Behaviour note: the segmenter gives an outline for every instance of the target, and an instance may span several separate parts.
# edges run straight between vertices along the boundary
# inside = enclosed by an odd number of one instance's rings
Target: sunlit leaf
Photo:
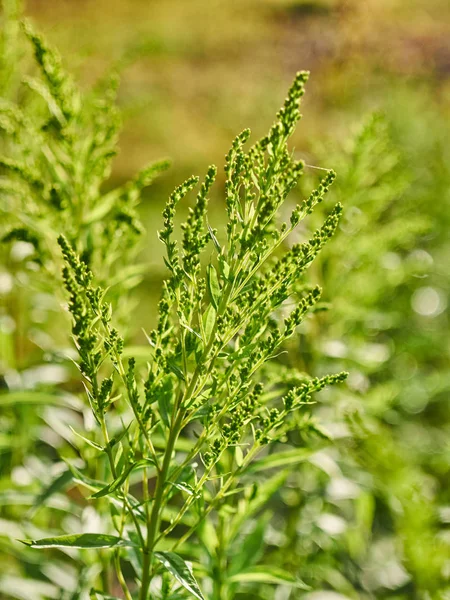
[[[279,468],[304,462],[316,451],[310,448],[299,448],[282,452],[277,452],[267,456],[252,463],[247,467],[246,472],[254,473],[274,468]]]
[[[205,600],[205,599],[195,579],[191,568],[178,554],[171,552],[155,552],[155,556],[168,571],[176,578],[178,582],[194,596],[200,600]]]
[[[260,583],[289,585],[301,589],[307,590],[311,587],[281,568],[267,565],[262,565],[257,567],[253,567],[242,572],[231,576],[229,581],[235,583]]]
[[[214,266],[210,264],[207,268],[207,280],[208,290],[210,295],[211,303],[217,311],[219,305],[221,292],[217,272]]]
[[[93,498],[99,498],[107,495],[112,493],[118,489],[126,480],[132,471],[136,469],[147,467],[154,464],[153,460],[149,459],[142,459],[138,461],[133,463],[126,468],[121,475],[116,478],[112,483],[106,486],[91,496]]]
[[[19,540],[24,544],[33,548],[62,548],[62,547],[83,549],[90,548],[111,548],[116,547],[133,546],[132,542],[116,536],[96,533],[86,533],[80,534],[65,535],[45,538],[38,540]]]

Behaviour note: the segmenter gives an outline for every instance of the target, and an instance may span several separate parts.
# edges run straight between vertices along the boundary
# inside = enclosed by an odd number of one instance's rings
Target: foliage
[[[160,234],[168,272],[155,320],[146,289],[134,290],[148,268],[135,263],[142,231],[137,207],[145,185],[168,164],[163,160],[114,190],[109,176],[120,124],[116,104],[117,76],[112,72],[90,92],[82,92],[63,68],[59,55],[28,24],[20,31],[15,0],[6,0],[2,40],[1,189],[3,271],[0,286],[6,300],[0,319],[2,370],[0,458],[1,561],[0,598],[146,598],[153,598],[270,599],[375,598],[445,600],[448,594],[448,353],[446,348],[448,277],[447,210],[450,177],[445,127],[428,99],[418,108],[419,91],[399,99],[391,121],[374,114],[352,140],[314,148],[306,162],[333,164],[338,172],[305,166],[286,145],[296,122],[306,74],[300,73],[269,135],[246,150],[248,131],[237,136],[227,157],[224,176],[211,166],[188,212],[183,205],[199,180],[190,178],[169,197]],[[134,310],[139,301],[150,328],[145,345],[132,336],[138,319]],[[40,74],[19,82],[30,69],[24,37],[30,40]],[[347,207],[342,219],[339,207],[321,210],[325,193]],[[321,389],[344,378],[325,374],[350,371],[348,385]],[[217,232],[210,224],[223,206],[228,217]],[[77,351],[67,347],[68,316]],[[330,246],[322,243],[334,232],[338,238]]]
[[[1,160],[6,174],[6,213],[24,222],[4,235],[4,243],[18,240],[32,245],[34,263],[54,277],[58,261],[51,246],[56,230],[65,230],[58,238],[64,260],[63,277],[73,321],[72,332],[79,356],[78,367],[83,376],[90,407],[97,426],[71,442],[84,462],[81,470],[71,461],[39,499],[41,505],[62,487],[85,486],[99,503],[99,515],[111,510],[110,525],[118,535],[91,532],[48,537],[26,542],[31,547],[114,548],[114,568],[125,597],[131,599],[134,587],[123,573],[124,562],[133,566],[139,598],[147,598],[153,577],[164,567],[192,595],[203,597],[187,563],[173,551],[203,529],[239,504],[245,515],[259,508],[274,490],[259,492],[257,481],[248,482],[246,470],[264,470],[264,462],[253,460],[264,448],[287,439],[291,431],[301,438],[324,434],[304,408],[312,403],[312,393],[346,378],[344,373],[316,378],[263,368],[320,300],[320,288],[296,284],[336,228],[342,208],[338,204],[308,242],[294,244],[287,253],[279,253],[283,243],[302,220],[322,200],[335,176],[330,170],[314,192],[293,210],[288,224],[277,225],[278,210],[302,174],[303,162],[292,159],[286,144],[300,116],[299,107],[308,73],[299,73],[270,133],[244,153],[249,130],[236,137],[226,161],[227,240],[222,246],[206,219],[207,198],[217,170],[211,166],[183,229],[181,248],[173,239],[175,207],[198,182],[193,176],[175,190],[166,206],[160,240],[165,244],[170,278],[164,284],[157,327],[148,337],[148,373],[142,380],[135,358],[124,359],[124,341],[112,323],[114,308],[101,282],[110,283],[110,266],[116,262],[119,247],[123,259],[139,228],[132,212],[137,195],[160,167],[147,169],[126,188],[100,196],[99,185],[108,172],[115,141],[116,124],[112,105],[96,107],[90,137],[78,91],[62,68],[58,55],[28,25],[24,26],[46,83],[29,80],[28,85],[41,94],[52,117],[32,129],[25,114],[8,104],[14,151],[22,158]],[[213,594],[219,599],[232,592],[240,581],[286,581],[295,586],[302,584],[282,571],[248,571],[246,561],[229,585],[220,569],[220,554],[226,541],[223,532],[215,547],[207,547],[213,571]],[[272,316],[284,306],[295,289],[302,298],[278,328]],[[195,436],[186,455],[176,453],[177,438],[194,426]],[[101,583],[102,593],[111,593],[111,576],[104,562]],[[216,252],[204,271],[199,257],[210,243]],[[234,519],[235,539],[246,519],[241,514]],[[172,540],[170,533],[188,522],[187,531]],[[166,598],[173,584],[161,583],[159,595]],[[137,497],[133,487],[142,473],[142,491]],[[102,265],[98,284],[91,275],[97,264]],[[280,455],[281,465],[293,461],[289,455]],[[17,195],[23,208],[11,210]],[[149,482],[154,480],[156,489],[150,494]],[[115,297],[123,303],[122,288]],[[22,140],[23,131],[32,136]]]

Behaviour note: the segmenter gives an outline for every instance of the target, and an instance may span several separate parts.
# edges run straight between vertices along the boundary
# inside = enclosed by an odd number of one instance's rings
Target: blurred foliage
[[[294,143],[307,164],[333,166],[339,175],[333,194],[345,207],[344,220],[334,244],[325,252],[313,274],[331,304],[306,322],[291,349],[289,366],[317,374],[344,369],[351,373],[348,388],[325,395],[316,409],[333,442],[295,466],[281,490],[274,472],[269,509],[261,515],[255,506],[254,527],[228,549],[225,564],[231,581],[229,597],[322,600],[389,598],[393,600],[448,600],[450,593],[449,387],[450,377],[448,333],[450,182],[449,134],[450,5],[443,0],[401,2],[397,0],[315,0],[167,1],[29,0],[25,9],[59,48],[71,69],[87,88],[112,67],[121,72],[122,82],[117,94],[124,121],[120,155],[114,160],[110,187],[122,184],[150,159],[168,155],[176,161],[170,175],[156,183],[138,210],[150,235],[140,258],[150,267],[139,290],[140,303],[136,315],[136,344],[141,342],[140,326],[151,329],[164,266],[155,232],[167,194],[187,173],[203,171],[211,161],[221,163],[230,138],[248,124],[257,136],[264,132],[294,70],[309,67],[313,74],[304,105],[305,119]],[[72,426],[90,422],[69,366],[60,357],[69,352],[56,300],[35,287],[42,283],[29,267],[26,246],[3,247],[0,276],[2,369],[12,393],[0,395],[0,531],[0,598],[73,598],[74,583],[98,577],[98,565],[90,554],[84,555],[85,570],[62,553],[46,557],[14,542],[16,538],[41,536],[45,531],[72,530],[81,522],[87,530],[100,525],[97,516],[76,488],[67,495],[53,494],[43,509],[41,492],[64,470],[56,455],[74,456]],[[21,7],[13,0],[3,2],[1,95],[39,113],[40,108],[19,81],[31,68],[31,59],[14,17]],[[280,584],[239,583],[235,573],[260,560],[300,576],[315,591],[307,592]],[[311,167],[298,193],[306,194],[320,172]],[[220,228],[220,206],[212,204],[214,225]]]

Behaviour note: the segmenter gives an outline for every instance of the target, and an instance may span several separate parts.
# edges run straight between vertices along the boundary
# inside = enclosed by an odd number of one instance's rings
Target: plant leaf
[[[116,193],[110,193],[103,196],[103,197],[91,211],[87,213],[83,220],[83,224],[87,225],[100,220],[105,217],[108,212],[112,209],[117,202],[118,199],[116,190],[113,191]]]
[[[33,548],[57,548],[64,547],[85,549],[86,548],[106,548],[132,546],[132,542],[116,536],[94,533],[84,533],[51,537],[38,540],[19,540],[24,544]]]
[[[92,491],[101,489],[105,486],[105,482],[98,481],[91,478],[87,476],[81,471],[76,467],[68,461],[65,461],[68,467],[72,474],[74,481]]]
[[[173,396],[173,381],[171,376],[166,376],[163,381],[161,388],[158,394],[158,406],[160,415],[162,420],[166,427],[170,427],[170,420],[171,408]]]
[[[217,311],[219,305],[221,292],[217,272],[215,268],[212,264],[209,264],[207,268],[207,281],[208,289],[212,304]]]
[[[172,372],[177,376],[177,378],[183,381],[185,380],[185,378],[184,374],[178,366],[174,361],[173,359],[168,358],[167,361],[167,365]]]
[[[297,464],[306,460],[316,451],[309,448],[295,448],[295,449],[282,452],[278,452],[267,456],[250,464],[245,471],[247,473],[253,473],[275,468],[283,467],[289,465]]]
[[[256,562],[260,559],[263,552],[264,534],[268,524],[273,516],[271,512],[267,512],[257,520],[253,531],[243,538],[238,537],[235,542],[235,550],[232,554],[231,562],[229,570],[230,574],[237,574],[248,569]]]
[[[222,250],[219,242],[214,232],[214,231],[209,224],[208,222],[207,224],[209,234],[218,253],[220,254]]]
[[[213,305],[210,305],[206,311],[203,316],[203,325],[205,337],[204,343],[207,344],[210,338],[216,319],[216,311]]]
[[[155,556],[168,571],[176,578],[178,582],[194,596],[200,600],[205,600],[205,599],[195,579],[191,568],[178,554],[171,552],[155,552]]]
[[[277,567],[273,567],[266,565],[261,565],[241,572],[230,577],[229,581],[235,583],[258,583],[279,584],[290,585],[297,588],[307,590],[312,589],[301,580],[295,577],[288,572]]]
[[[90,600],[97,600],[101,599],[106,600],[120,600],[120,598],[114,596],[108,595],[100,591],[93,589],[91,589],[89,594]]]
[[[74,434],[78,437],[84,441],[89,445],[97,450],[102,451],[104,451],[103,450],[102,446],[91,440],[90,440],[76,431],[73,427],[69,425],[69,427]]]
[[[91,498],[99,498],[108,495],[113,492],[117,490],[125,481],[129,475],[134,469],[141,468],[151,465],[154,465],[154,461],[151,459],[142,459],[138,461],[131,464],[123,471],[121,475],[116,478],[113,482],[92,495],[91,494]]]
[[[69,394],[55,394],[30,390],[23,391],[18,391],[14,392],[0,393],[0,407],[13,406],[21,404],[65,406],[74,410],[82,410],[84,406],[82,402],[76,397]]]
[[[68,483],[72,481],[73,475],[71,471],[67,469],[53,480],[36,498],[34,505],[30,509],[28,516],[32,518],[40,507],[45,503],[47,499],[65,487]]]

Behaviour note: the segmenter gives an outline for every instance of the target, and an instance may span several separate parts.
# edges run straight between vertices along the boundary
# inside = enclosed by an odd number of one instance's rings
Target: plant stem
[[[179,415],[175,418],[170,430],[166,448],[162,467],[158,474],[155,492],[152,503],[152,510],[147,525],[147,541],[146,545],[143,549],[143,572],[139,600],[147,600],[148,596],[148,592],[152,576],[151,571],[152,556],[159,527],[161,507],[162,500],[174,448],[179,433],[179,429],[182,419],[182,412],[180,411]]]
[[[110,441],[105,418],[104,418],[103,414],[100,420],[102,433],[105,442],[105,446],[112,474],[115,479],[117,476],[117,471],[115,466],[111,448],[109,444]],[[132,600],[132,597],[130,593],[121,569],[120,558],[119,551],[114,551],[114,563],[117,577],[127,600]],[[126,497],[126,492],[124,492],[124,504],[128,509],[137,529],[138,535],[142,538],[139,524],[137,521],[132,508],[129,504]],[[94,388],[96,393],[98,393],[97,379],[94,379]]]
[[[226,553],[225,555],[224,532],[225,524],[223,516],[219,514],[218,520],[217,535],[218,542],[216,550],[216,561],[213,588],[213,596],[214,600],[225,600],[225,587],[224,576],[227,566]]]

